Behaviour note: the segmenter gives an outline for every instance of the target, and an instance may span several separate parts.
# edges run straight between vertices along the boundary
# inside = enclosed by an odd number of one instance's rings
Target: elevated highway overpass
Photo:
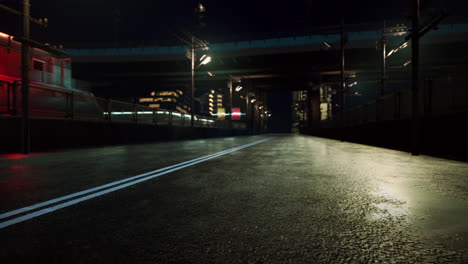
[[[304,90],[312,84],[324,83],[333,84],[338,83],[340,33],[290,37],[210,44],[210,54],[214,61],[196,73],[197,87],[218,86],[230,76],[237,76],[246,79],[253,79],[255,87],[266,89]],[[71,49],[66,50],[73,58],[74,73],[80,78],[101,81],[106,81],[114,87],[142,83],[150,83],[159,87],[180,86],[190,80],[190,64],[185,56],[188,46],[177,46],[129,48]],[[421,42],[421,63],[424,71],[434,72],[458,70],[468,63],[468,55],[465,46],[468,41],[468,24],[444,24],[434,31],[429,32]],[[382,36],[382,32],[377,30],[347,32],[346,57],[346,70],[349,75],[358,74],[360,84],[368,83],[374,85],[380,81],[381,58],[382,51],[377,49],[378,43]],[[408,75],[403,66],[411,57],[409,47],[393,55],[389,59],[389,82],[408,80]],[[404,41],[404,36],[388,36],[388,50],[399,47]],[[124,94],[143,92],[146,90],[133,87],[131,92],[124,92]],[[206,71],[211,72],[214,76],[207,76]],[[325,47],[324,42],[328,43],[331,47]]]

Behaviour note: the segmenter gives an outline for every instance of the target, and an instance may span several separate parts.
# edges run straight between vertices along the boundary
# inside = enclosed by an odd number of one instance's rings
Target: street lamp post
[[[194,118],[195,104],[194,100],[195,80],[195,51],[194,40],[194,36],[192,36],[191,41],[191,126],[193,129],[194,125]]]
[[[345,38],[344,23],[344,19],[342,20],[341,31],[341,43],[340,60],[341,72],[340,103],[340,112],[342,133],[341,137],[341,141],[344,141],[345,135],[344,128],[345,130],[345,102],[346,90],[345,69]]]
[[[22,53],[22,93],[22,150],[24,154],[28,154],[30,151],[30,131],[29,108],[29,73],[30,47],[29,43],[30,33],[30,4],[29,0],[23,0],[23,30]]]
[[[386,24],[384,20],[384,26],[382,32],[382,37],[381,41],[382,47],[382,63],[381,90],[381,96],[383,96],[385,92],[386,71],[387,57],[386,48],[387,44],[387,40],[385,36],[385,34]]]
[[[420,8],[420,4],[419,0],[413,0],[413,8],[412,25],[413,29],[412,42],[412,150],[411,148],[412,155],[419,155],[419,151],[420,139],[419,140],[420,132],[419,107],[419,36]]]
[[[233,87],[232,82],[232,80],[229,80],[228,84],[230,91],[230,101],[229,106],[230,104],[230,128],[231,130],[233,126],[232,122],[233,122],[232,114],[233,112],[233,108],[232,91]]]

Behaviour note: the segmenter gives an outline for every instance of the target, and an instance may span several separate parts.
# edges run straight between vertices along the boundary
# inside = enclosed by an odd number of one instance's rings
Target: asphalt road
[[[414,157],[403,152],[313,137],[284,135],[259,136],[198,140],[77,150],[63,152],[0,156],[0,263],[468,263],[468,163],[423,156]],[[200,159],[196,158],[238,147],[245,147]],[[28,207],[18,214],[8,215],[17,209]],[[119,180],[113,186],[98,187]],[[40,207],[40,203],[60,198]],[[88,190],[73,197],[64,196]]]

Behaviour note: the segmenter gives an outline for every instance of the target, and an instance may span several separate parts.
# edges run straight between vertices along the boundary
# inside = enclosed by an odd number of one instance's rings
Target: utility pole
[[[195,92],[194,94],[195,88],[195,49],[194,36],[192,36],[191,39],[191,100],[191,125],[192,129],[194,126],[194,122],[195,104],[194,99],[195,101]]]
[[[385,36],[386,24],[385,20],[384,20],[381,43],[382,47],[382,71],[381,90],[381,96],[383,96],[385,92],[386,71],[387,57],[386,52],[387,40]]]
[[[419,31],[420,15],[420,0],[413,0],[412,33],[412,147],[411,151],[412,155],[419,155],[420,149],[420,132],[419,103],[419,41],[420,35]]]
[[[22,79],[21,84],[22,106],[21,131],[21,150],[24,154],[28,154],[30,151],[30,134],[29,101],[29,75],[30,53],[31,42],[35,46],[50,52],[62,53],[64,52],[49,48],[44,45],[30,39],[30,21],[43,27],[47,27],[48,23],[48,18],[40,19],[35,19],[30,16],[30,0],[23,0],[23,12],[8,7],[0,3],[0,9],[23,18],[22,23],[22,37],[18,40],[22,43],[21,52],[21,77]]]
[[[233,106],[232,91],[233,87],[232,80],[230,80],[229,79],[228,84],[230,91],[230,105],[229,103],[230,107],[230,128],[232,129],[233,125],[232,127],[233,118],[232,120]]]
[[[249,80],[248,80],[245,85],[246,86],[245,88],[246,92],[245,97],[246,107],[245,118],[245,122],[247,126],[247,128],[248,130],[250,126],[249,117],[249,109],[250,111],[249,104],[249,90],[250,84]]]
[[[30,129],[29,106],[29,73],[30,51],[30,43],[29,45],[30,37],[30,0],[23,0],[23,31],[22,52],[21,56],[22,62],[22,82],[21,86],[22,96],[22,131],[21,135],[22,139],[22,152],[27,155],[30,151]]]
[[[346,90],[345,69],[345,38],[344,23],[344,19],[342,19],[341,32],[341,57],[341,72],[340,103],[340,110],[341,128],[342,130],[341,141],[344,141],[345,135],[345,130],[344,132],[345,126],[345,98]]]

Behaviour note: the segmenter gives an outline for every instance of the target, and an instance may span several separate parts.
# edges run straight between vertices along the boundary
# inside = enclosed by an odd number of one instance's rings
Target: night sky
[[[93,43],[97,46],[112,43],[118,38],[120,45],[131,45],[131,43],[140,43],[164,45],[177,44],[177,40],[172,34],[185,30],[192,31],[195,19],[193,11],[198,1],[190,0],[156,1],[135,0],[131,1],[117,0],[31,0],[33,18],[48,17],[50,21],[48,30],[33,26],[32,32],[35,39],[56,43],[62,43],[66,46],[80,46],[80,43]],[[314,28],[339,24],[342,17],[350,24],[380,22],[385,19],[402,19],[409,15],[409,1],[405,0],[382,1],[368,0],[342,1],[332,0],[324,1],[302,0],[291,1],[241,0],[232,1],[207,0],[203,1],[207,11],[204,22],[208,25],[197,33],[204,38],[212,42],[271,37],[294,34],[300,35]],[[430,0],[427,9],[439,7],[448,9],[452,17],[466,16],[468,8],[465,0]],[[0,10],[0,31],[18,35],[20,19]],[[19,9],[21,8],[21,0],[0,0],[0,3]]]

